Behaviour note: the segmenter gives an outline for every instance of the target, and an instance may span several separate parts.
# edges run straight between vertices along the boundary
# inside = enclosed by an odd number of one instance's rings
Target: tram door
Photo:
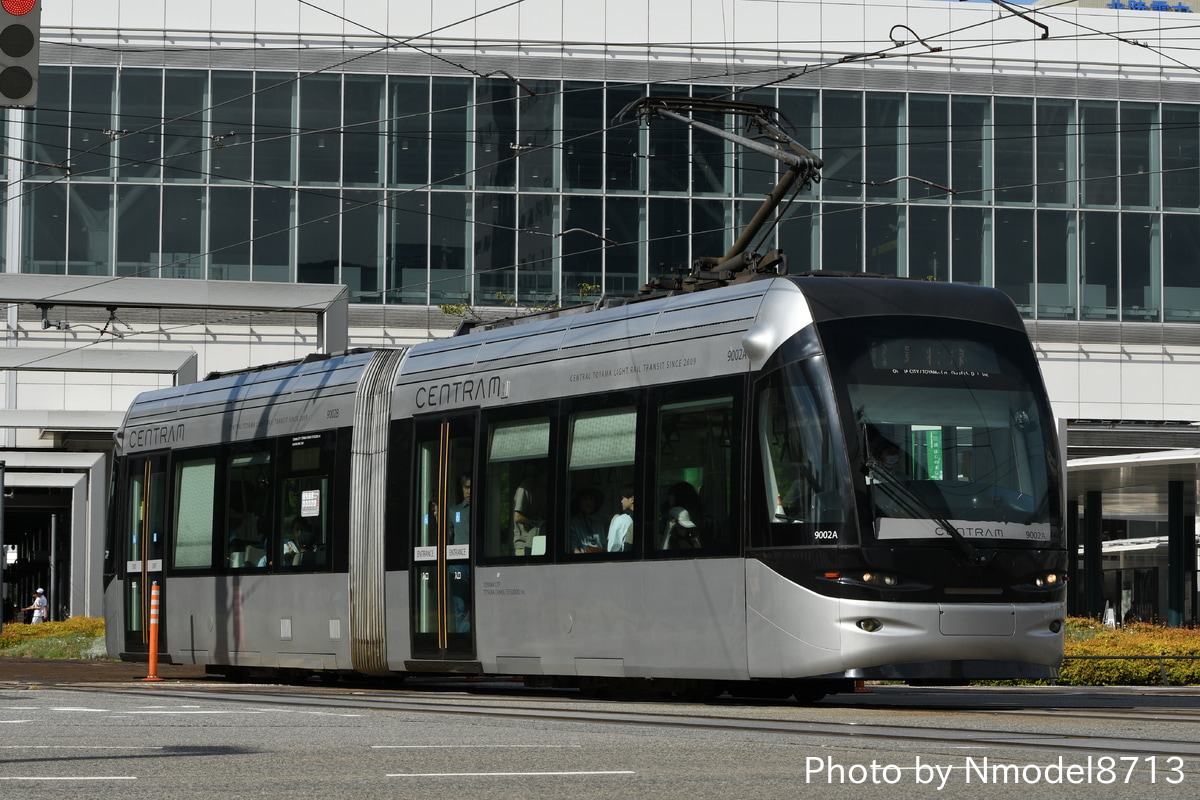
[[[417,503],[413,558],[410,574],[413,578],[413,655],[418,658],[438,660],[462,660],[474,658],[473,614],[473,589],[470,540],[472,501],[471,495],[475,446],[475,416],[417,423]]]
[[[163,562],[165,543],[167,460],[165,455],[128,458],[127,469],[123,542],[125,562],[124,585],[125,651],[131,653],[148,653],[151,586],[155,581],[159,584],[160,620],[165,619],[165,600]],[[159,629],[159,652],[166,652],[165,630]]]

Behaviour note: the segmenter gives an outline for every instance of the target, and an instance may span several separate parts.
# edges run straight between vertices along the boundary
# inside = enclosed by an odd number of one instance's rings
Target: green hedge
[[[1113,629],[1091,619],[1070,618],[1067,624],[1064,659],[1058,683],[1062,685],[1163,685],[1163,667],[1170,685],[1200,684],[1200,658],[1173,660],[1170,656],[1200,656],[1200,631],[1188,628],[1170,628],[1144,623],[1136,623]],[[1070,656],[1143,657],[1137,658],[1098,659],[1094,658],[1074,659]],[[1159,656],[1165,657],[1160,666]]]

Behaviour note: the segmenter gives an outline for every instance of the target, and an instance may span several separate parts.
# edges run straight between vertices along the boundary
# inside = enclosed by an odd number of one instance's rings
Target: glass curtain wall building
[[[22,273],[345,283],[357,304],[466,304],[481,306],[571,304],[598,292],[630,294],[650,278],[682,268],[697,256],[722,254],[777,179],[776,163],[679,124],[657,120],[648,128],[620,110],[646,95],[730,96],[778,106],[794,126],[794,135],[827,162],[817,191],[801,195],[772,234],[794,272],[814,269],[880,273],[995,286],[1010,294],[1027,319],[1200,322],[1200,103],[771,87],[735,94],[731,86],[338,73],[45,66],[41,74],[41,106],[27,113],[23,145],[7,145],[24,160]]]

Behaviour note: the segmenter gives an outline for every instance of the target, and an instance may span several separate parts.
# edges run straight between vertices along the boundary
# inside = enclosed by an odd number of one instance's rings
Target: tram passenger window
[[[625,552],[632,549],[634,530],[631,517],[636,454],[637,412],[633,406],[576,413],[571,416],[568,468],[568,496],[570,500],[570,513],[564,543],[567,553],[593,555],[609,552]]]
[[[267,445],[234,445],[227,464],[225,539],[224,557],[228,566],[235,569],[265,569],[270,559],[269,537],[271,512],[271,455]]]
[[[172,563],[173,568],[190,570],[211,568],[213,560],[213,541],[217,459],[212,457],[175,462],[174,533]]]
[[[769,521],[769,540],[756,542],[761,545],[783,546],[813,543],[811,531],[817,527],[839,530],[843,521],[839,475],[836,465],[830,427],[823,406],[814,395],[800,369],[787,369],[773,375],[769,386],[758,396],[757,444],[761,460],[763,495],[759,503]]]
[[[736,551],[737,546],[734,486],[734,447],[736,442],[734,404],[732,395],[661,404],[659,411],[657,443],[657,521],[651,546],[654,550],[676,556],[694,556],[724,554]]]
[[[550,453],[550,421],[546,416],[522,420],[501,422],[493,425],[490,430],[482,528],[485,554],[489,557],[538,557],[546,554],[549,531],[548,517]]]
[[[288,450],[281,453],[280,531],[276,566],[286,570],[324,570],[328,565],[329,521],[331,512],[330,475],[332,471],[334,433],[293,436]]]

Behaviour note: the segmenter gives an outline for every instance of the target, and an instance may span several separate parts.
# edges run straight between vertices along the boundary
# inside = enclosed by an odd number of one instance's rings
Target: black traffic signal
[[[31,105],[36,102],[37,94],[41,6],[39,0],[0,0],[0,105]]]

